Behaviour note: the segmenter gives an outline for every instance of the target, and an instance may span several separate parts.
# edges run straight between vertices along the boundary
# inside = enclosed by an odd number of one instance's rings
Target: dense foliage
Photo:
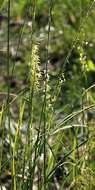
[[[0,9],[0,97],[0,188],[4,190],[6,189],[19,190],[68,190],[95,190],[95,133],[94,129],[95,125],[95,107],[95,55],[94,51],[95,47],[95,27],[94,23],[95,17],[95,1],[93,0],[36,0],[32,1],[28,0],[19,1],[1,0]]]

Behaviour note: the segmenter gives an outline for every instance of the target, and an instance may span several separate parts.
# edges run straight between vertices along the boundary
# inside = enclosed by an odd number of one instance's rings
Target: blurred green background
[[[14,0],[16,1],[11,1],[10,29],[10,82],[11,92],[16,92],[26,85],[27,85],[27,61],[30,53],[31,47],[31,32],[33,35],[33,41],[39,45],[39,52],[40,56],[41,68],[43,70],[45,64],[46,58],[46,51],[48,32],[49,12],[50,6],[52,6],[51,19],[49,49],[49,65],[48,65],[51,78],[51,81],[55,81],[57,78],[61,67],[64,73],[65,83],[62,85],[61,98],[60,100],[61,104],[66,105],[68,111],[80,106],[80,97],[84,89],[85,89],[94,84],[95,80],[95,51],[94,53],[95,45],[95,5],[94,1],[90,0],[63,0],[56,0],[52,1],[42,0],[34,1],[36,2],[35,13],[35,23],[33,20],[33,2],[24,0],[20,1]],[[2,0],[0,6],[0,68],[1,72],[0,77],[0,91],[7,91],[7,76],[6,71],[7,49],[7,0]],[[94,89],[91,94],[94,99]],[[13,75],[12,70],[14,70]]]

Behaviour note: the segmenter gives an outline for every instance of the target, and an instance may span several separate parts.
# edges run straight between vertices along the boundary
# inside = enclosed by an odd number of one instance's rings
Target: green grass
[[[31,6],[32,14],[32,25],[29,45],[30,49],[26,56],[25,63],[27,82],[26,87],[22,88],[18,93],[11,93],[10,83],[9,79],[12,70],[12,76],[16,70],[16,64],[11,67],[10,62],[10,1],[8,1],[8,8],[7,53],[7,63],[6,67],[8,80],[7,83],[7,92],[1,92],[1,94],[6,95],[6,101],[1,105],[0,116],[0,135],[1,139],[0,144],[0,184],[2,188],[8,184],[10,189],[15,190],[59,190],[63,189],[67,190],[93,190],[95,187],[95,166],[94,161],[95,141],[94,118],[89,119],[87,113],[95,108],[95,102],[94,95],[92,98],[90,92],[95,85],[90,86],[80,90],[83,92],[79,98],[80,104],[79,108],[69,112],[63,105],[61,110],[59,107],[62,98],[61,95],[63,86],[66,82],[64,67],[67,63],[72,53],[73,49],[81,49],[78,53],[78,61],[85,80],[85,85],[87,82],[87,71],[85,68],[87,61],[85,57],[85,51],[82,42],[80,47],[79,40],[83,32],[83,28],[94,5],[94,1],[92,1],[84,18],[81,24],[80,29],[76,34],[75,38],[62,66],[52,82],[52,73],[49,69],[49,49],[51,41],[50,38],[50,29],[52,21],[53,9],[54,4],[51,0],[48,7],[48,27],[46,35],[45,54],[45,65],[42,73],[40,54],[40,43],[34,39],[34,34],[36,29],[35,24],[37,6],[37,2],[35,0]],[[11,182],[9,182],[9,176]],[[4,145],[7,144],[7,147]]]

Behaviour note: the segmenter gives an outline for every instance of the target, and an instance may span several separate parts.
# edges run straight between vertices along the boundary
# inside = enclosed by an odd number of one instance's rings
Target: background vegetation
[[[95,47],[95,27],[94,23],[95,17],[95,0],[49,0],[27,0],[19,1],[1,0],[0,3],[0,86],[0,188],[4,190],[6,189],[19,190],[76,190],[95,190],[95,132],[94,128],[95,116],[95,55],[94,51]]]

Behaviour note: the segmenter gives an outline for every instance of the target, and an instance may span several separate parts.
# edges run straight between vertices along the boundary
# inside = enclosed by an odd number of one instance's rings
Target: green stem
[[[43,178],[44,182],[43,180],[44,184],[43,183],[44,187],[44,190],[46,190],[46,133],[47,121],[46,117],[47,107],[47,89],[48,77],[47,79],[48,75],[48,60],[49,52],[48,50],[50,42],[50,28],[51,24],[52,12],[53,3],[52,0],[49,2],[49,9],[48,24],[48,32],[47,36],[48,34],[47,43],[46,58],[45,73],[45,96],[44,103],[45,101],[44,108],[44,130],[43,128],[44,137],[43,135],[44,140],[43,138],[44,143],[44,147],[43,145],[44,151],[44,161],[43,165],[44,164],[43,174]]]
[[[9,133],[10,147],[10,155],[11,153],[11,138],[10,123],[10,103],[9,105],[10,101],[10,0],[8,0],[8,15],[7,30],[7,80],[8,78],[7,83],[7,100],[6,105],[7,103],[7,109],[8,123]]]

